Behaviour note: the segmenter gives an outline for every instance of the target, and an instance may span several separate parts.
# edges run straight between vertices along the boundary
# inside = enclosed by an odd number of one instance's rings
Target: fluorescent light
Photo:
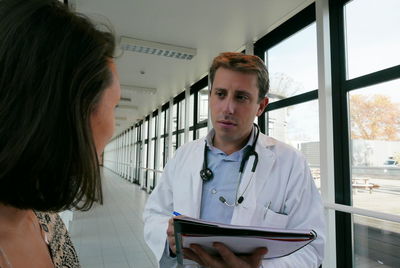
[[[148,54],[186,60],[191,60],[196,54],[196,49],[167,44],[137,39],[124,36],[121,36],[120,43],[121,49],[128,51],[130,51]]]
[[[118,120],[123,120],[123,121],[127,120],[127,117],[120,116],[116,116],[115,119]]]
[[[120,85],[122,89],[131,91],[139,93],[148,94],[152,95],[156,94],[157,90],[156,88],[140,87],[141,86],[130,85],[122,84]]]
[[[122,104],[118,104],[116,107],[120,109],[127,109],[136,110],[139,108],[135,105]]]

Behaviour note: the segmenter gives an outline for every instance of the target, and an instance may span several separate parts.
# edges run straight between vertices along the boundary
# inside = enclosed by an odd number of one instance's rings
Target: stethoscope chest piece
[[[212,179],[213,177],[213,173],[209,168],[205,168],[200,171],[200,176],[202,180],[206,182]]]

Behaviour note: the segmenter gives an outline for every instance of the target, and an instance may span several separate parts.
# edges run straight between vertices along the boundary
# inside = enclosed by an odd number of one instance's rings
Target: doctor
[[[291,267],[302,268],[319,267],[322,262],[325,235],[323,214],[321,198],[312,179],[308,165],[303,155],[293,148],[259,132],[258,127],[253,124],[255,117],[261,115],[268,103],[267,93],[269,88],[268,73],[264,64],[259,57],[230,52],[221,54],[214,59],[209,73],[211,84],[209,103],[213,128],[206,137],[183,145],[177,150],[175,155],[167,164],[159,183],[149,198],[144,211],[144,232],[145,240],[157,258],[161,267],[176,267],[175,246],[172,212],[176,211],[183,215],[206,220],[232,224],[297,229],[314,229],[318,235],[317,239],[302,249],[286,257],[270,260],[261,260],[267,249],[259,247],[251,256],[243,257],[236,256],[222,244],[216,242],[215,246],[221,257],[210,256],[201,247],[194,245],[184,251],[186,257],[205,267],[261,267],[270,268]]]

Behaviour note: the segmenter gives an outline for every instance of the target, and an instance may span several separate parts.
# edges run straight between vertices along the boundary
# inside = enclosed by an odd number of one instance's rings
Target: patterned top
[[[57,213],[50,213],[40,212],[34,211],[37,217],[42,230],[45,234],[51,257],[53,261],[55,268],[80,268],[78,257],[67,230],[64,224],[61,219]]]

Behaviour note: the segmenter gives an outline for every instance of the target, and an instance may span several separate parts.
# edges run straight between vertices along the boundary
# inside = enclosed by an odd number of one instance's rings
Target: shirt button
[[[216,194],[217,192],[217,191],[214,187],[211,191],[212,194]]]

